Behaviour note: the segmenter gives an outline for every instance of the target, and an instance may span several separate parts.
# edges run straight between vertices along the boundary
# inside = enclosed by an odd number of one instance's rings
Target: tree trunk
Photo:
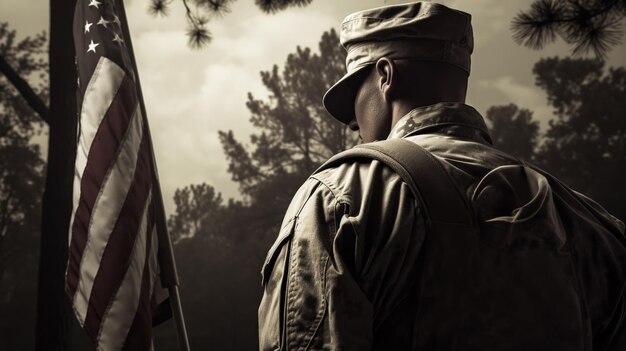
[[[49,126],[49,141],[46,182],[42,205],[42,218],[36,336],[36,350],[67,350],[69,343],[69,327],[73,317],[64,292],[64,274],[67,256],[68,231],[69,221],[72,205],[72,185],[75,156],[77,115],[76,98],[77,79],[75,66],[72,27],[74,8],[76,0],[64,1],[50,0],[50,42],[49,51],[50,103]]]

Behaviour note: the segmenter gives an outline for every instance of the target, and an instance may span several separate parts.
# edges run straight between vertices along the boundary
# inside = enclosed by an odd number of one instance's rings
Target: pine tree
[[[514,104],[493,106],[488,109],[485,117],[490,124],[490,132],[494,145],[498,148],[518,158],[528,161],[533,160],[535,150],[537,146],[539,134],[539,123],[533,119],[533,112],[527,109],[521,108]]]
[[[295,53],[289,55],[281,75],[276,65],[269,71],[261,72],[262,81],[271,94],[266,101],[257,99],[249,93],[247,105],[252,114],[250,121],[259,131],[251,136],[250,141],[254,148],[249,150],[236,139],[232,131],[220,132],[220,139],[229,162],[229,171],[233,180],[239,183],[242,192],[252,204],[262,202],[267,204],[279,202],[286,206],[297,188],[315,168],[331,156],[354,145],[358,137],[345,126],[330,116],[321,103],[324,92],[344,74],[345,53],[339,44],[339,40],[335,30],[323,33],[319,46],[320,54],[312,53],[309,48],[302,49],[298,47]]]
[[[553,106],[556,117],[550,123],[536,157],[542,166],[572,187],[597,201],[620,219],[626,219],[626,205],[623,200],[626,196],[623,177],[626,172],[626,119],[624,113],[626,109],[626,69],[622,67],[605,69],[603,61],[596,59],[586,59],[558,58],[541,59],[534,67],[537,85],[546,91],[549,103]]]

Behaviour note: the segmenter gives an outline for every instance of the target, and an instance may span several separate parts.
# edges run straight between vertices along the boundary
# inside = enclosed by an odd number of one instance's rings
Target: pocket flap
[[[270,275],[277,258],[281,251],[280,249],[284,246],[284,244],[289,242],[293,234],[296,221],[296,217],[294,217],[281,229],[278,236],[276,240],[269,250],[261,270],[262,281],[262,285],[265,286]]]

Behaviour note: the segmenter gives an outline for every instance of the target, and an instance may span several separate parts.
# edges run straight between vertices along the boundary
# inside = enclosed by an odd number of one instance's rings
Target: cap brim
[[[323,98],[323,104],[327,111],[336,119],[345,124],[349,124],[355,117],[354,105],[356,92],[355,84],[351,84],[363,69],[370,65],[364,65],[351,72],[346,74],[326,92]]]

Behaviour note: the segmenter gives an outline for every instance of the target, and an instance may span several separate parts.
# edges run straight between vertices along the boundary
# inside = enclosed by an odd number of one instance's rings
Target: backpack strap
[[[394,138],[381,141],[358,145],[351,149],[342,152],[332,157],[313,173],[317,173],[324,169],[336,166],[348,160],[361,158],[377,160],[384,163],[393,170],[408,184],[416,198],[424,204],[427,215],[431,222],[438,222],[464,224],[471,225],[472,219],[468,203],[439,160],[428,151],[417,144],[408,140],[399,138]]]

